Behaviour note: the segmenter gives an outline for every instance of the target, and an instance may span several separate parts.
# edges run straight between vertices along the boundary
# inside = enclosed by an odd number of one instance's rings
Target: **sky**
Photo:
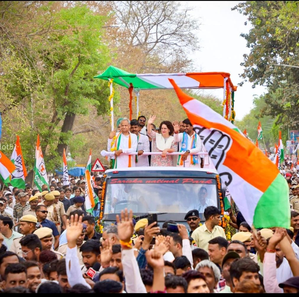
[[[241,33],[248,33],[250,29],[250,25],[245,26],[244,24],[247,20],[245,16],[236,11],[230,9],[242,1],[187,1],[180,4],[195,8],[192,11],[192,15],[198,19],[200,24],[198,34],[200,49],[193,54],[192,58],[195,64],[198,68],[197,72],[225,72],[230,73],[231,82],[238,88],[235,94],[235,104],[236,120],[242,120],[244,116],[248,114],[253,107],[253,100],[255,96],[259,96],[267,92],[265,87],[257,87],[253,89],[251,83],[247,82],[241,87],[237,85],[243,80],[239,76],[245,68],[239,65],[243,62],[243,54],[249,54],[250,50],[246,46],[246,39],[240,36]],[[201,90],[200,94],[206,95],[210,94],[222,100],[223,98],[223,89],[215,90]]]

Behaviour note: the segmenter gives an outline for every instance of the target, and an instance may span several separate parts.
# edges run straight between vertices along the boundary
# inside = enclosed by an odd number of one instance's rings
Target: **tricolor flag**
[[[258,132],[257,140],[258,138],[258,140],[262,140],[263,138],[263,134],[262,136],[263,132],[262,134],[262,129],[260,121],[259,121],[257,130]]]
[[[277,154],[278,156],[278,167],[280,168],[282,164],[284,161],[284,148],[281,137],[281,131],[279,131],[279,135],[278,150]]]
[[[278,152],[278,146],[279,145],[275,144],[275,155],[273,161],[274,164],[278,167],[279,167],[279,163]]]
[[[42,191],[42,185],[45,184],[49,187],[48,178],[45,166],[43,155],[40,144],[40,139],[38,134],[37,136],[37,140],[35,154],[34,176],[34,182],[39,190],[40,191]]]
[[[63,153],[63,175],[62,180],[63,182],[63,186],[68,186],[70,184],[68,171],[67,162],[66,153],[64,148]]]
[[[243,132],[244,136],[247,138],[248,138],[248,134],[246,128]]]
[[[252,142],[245,138],[239,129],[220,115],[204,104],[188,95],[181,90],[172,79],[169,79],[175,90],[182,106],[194,127],[195,132],[200,136],[206,149],[220,176],[222,181],[222,185],[226,185],[232,197],[248,224],[252,225],[256,228],[262,228],[279,227],[288,228],[290,223],[289,190],[286,180],[280,173],[279,169],[266,157],[262,151],[255,146]]]
[[[86,181],[85,190],[85,205],[86,211],[92,214],[93,214],[93,210],[95,206],[98,202],[99,200],[97,195],[95,194],[94,189],[92,184],[91,171],[91,148],[87,164],[85,171],[85,177]]]
[[[25,189],[25,179],[27,175],[27,171],[25,166],[23,157],[20,143],[19,136],[17,136],[17,138],[15,146],[11,156],[11,160],[14,164],[16,167],[15,171],[12,173],[11,178],[10,184],[14,187],[20,188],[21,189]]]
[[[258,138],[257,140],[256,138],[256,145],[255,143],[256,147],[260,148],[259,147]]]
[[[13,163],[4,153],[0,151],[0,174],[1,178],[3,181],[8,180],[10,180],[11,174],[16,168],[16,167]]]

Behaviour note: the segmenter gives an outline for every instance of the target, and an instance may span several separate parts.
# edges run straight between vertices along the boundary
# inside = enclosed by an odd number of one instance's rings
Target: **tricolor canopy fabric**
[[[174,79],[176,83],[180,88],[185,89],[210,89],[225,88],[225,78],[227,78],[230,86],[234,92],[238,88],[232,84],[230,77],[230,74],[225,72],[200,72],[178,73],[145,74],[136,74],[130,73],[118,68],[113,66],[109,66],[103,73],[94,77],[105,80],[113,79],[113,83],[114,82],[124,87],[129,88],[131,82],[135,90],[136,89],[140,90],[163,89],[173,89],[173,87],[170,83],[168,79]]]

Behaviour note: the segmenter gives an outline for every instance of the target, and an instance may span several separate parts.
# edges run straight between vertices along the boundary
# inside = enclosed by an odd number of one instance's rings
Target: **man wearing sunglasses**
[[[47,219],[48,211],[46,206],[44,205],[38,205],[36,209],[36,214],[38,225],[41,227],[47,227],[51,229],[52,229],[54,238],[55,239],[54,244],[54,250],[58,250],[57,249],[59,245],[59,236],[60,236],[56,226],[53,222]]]
[[[187,222],[189,226],[190,230],[189,231],[189,236],[192,237],[192,233],[196,228],[200,226],[200,219],[198,210],[194,209],[189,211],[188,211],[184,218]]]

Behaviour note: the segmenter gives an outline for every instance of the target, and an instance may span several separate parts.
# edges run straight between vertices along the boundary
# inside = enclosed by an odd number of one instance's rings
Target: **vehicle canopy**
[[[201,220],[205,221],[203,213],[206,206],[212,205],[223,210],[223,192],[219,175],[217,171],[213,169],[178,167],[134,167],[122,169],[107,169],[104,175],[104,182],[102,194],[102,205],[99,219],[104,221],[103,225],[115,223],[116,219],[116,215],[126,208],[133,211],[134,216],[138,218],[145,217],[150,213],[158,213],[158,222],[162,223],[168,220],[173,220],[179,223],[186,223],[184,217],[189,210],[198,209]]]

